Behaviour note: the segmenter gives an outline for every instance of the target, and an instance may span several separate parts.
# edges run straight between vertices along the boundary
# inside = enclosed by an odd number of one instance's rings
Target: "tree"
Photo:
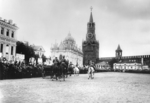
[[[36,54],[34,56],[36,63],[37,64],[38,64],[38,60],[39,56],[40,55]]]
[[[44,63],[45,61],[46,63],[46,59],[47,59],[45,55],[43,53],[42,57],[43,65]]]
[[[23,43],[24,42],[18,41],[17,40],[17,45],[16,52],[22,54],[26,55],[25,56],[25,60],[28,64],[29,62],[29,58],[30,58],[35,56],[34,49],[28,45]]]

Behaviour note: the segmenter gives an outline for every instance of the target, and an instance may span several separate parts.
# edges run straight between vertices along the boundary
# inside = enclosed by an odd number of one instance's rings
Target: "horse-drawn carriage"
[[[52,65],[46,65],[48,66],[43,66],[42,71],[42,78],[45,78],[47,76],[52,76],[53,72],[52,67]]]
[[[66,77],[67,78],[70,74],[70,77],[72,73],[73,75],[73,67],[71,66],[66,62],[56,62],[58,63],[53,63],[53,64],[48,66],[44,66],[42,72],[42,77],[45,78],[47,76],[51,76],[49,77],[53,79],[51,80],[56,79],[56,80],[59,79],[63,78],[64,82]]]

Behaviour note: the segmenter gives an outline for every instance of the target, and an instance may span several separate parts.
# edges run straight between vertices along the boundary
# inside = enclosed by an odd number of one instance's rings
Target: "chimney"
[[[4,18],[4,22],[7,22],[6,18],[5,20]]]
[[[13,25],[14,26],[16,26],[15,22]]]
[[[11,24],[12,24],[12,20],[9,20],[8,23]]]

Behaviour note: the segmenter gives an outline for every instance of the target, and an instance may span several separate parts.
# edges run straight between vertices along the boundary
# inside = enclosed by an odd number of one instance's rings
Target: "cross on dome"
[[[93,8],[92,5],[90,9],[91,9],[91,13]]]

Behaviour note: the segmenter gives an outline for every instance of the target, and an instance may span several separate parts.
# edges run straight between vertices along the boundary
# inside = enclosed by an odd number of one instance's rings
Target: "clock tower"
[[[87,30],[86,39],[87,40],[83,41],[82,45],[83,55],[83,65],[89,65],[89,62],[92,61],[95,63],[96,63],[96,61],[99,57],[99,43],[96,39],[95,28],[95,23],[93,22],[92,9],[91,7],[91,12],[89,22],[87,24]]]

